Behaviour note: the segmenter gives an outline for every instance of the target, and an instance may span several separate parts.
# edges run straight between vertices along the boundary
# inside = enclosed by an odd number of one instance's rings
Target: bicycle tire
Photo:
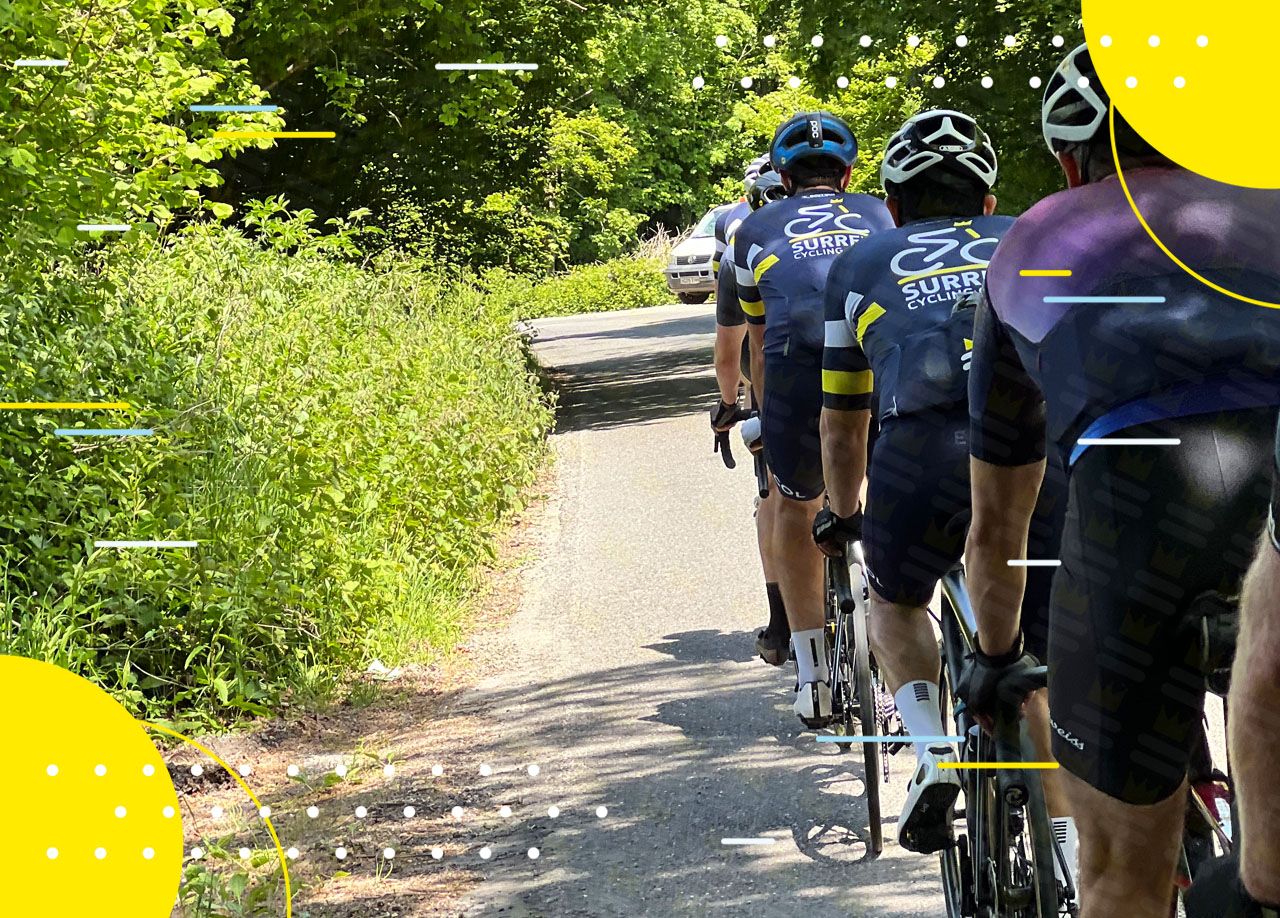
[[[1001,852],[1001,873],[997,898],[997,914],[1018,918],[1059,918],[1058,892],[1054,864],[1054,842],[1040,775],[1034,771],[1025,771],[1018,778],[1026,796],[1019,807],[1022,815],[1021,843],[1007,834],[1009,819],[1003,794],[1004,778],[997,775],[995,809],[1000,821],[994,827],[997,840],[992,852]],[[1030,871],[1031,903],[1007,908],[1002,899],[1005,891],[1016,888],[1025,889],[1023,878],[1014,874]],[[1022,761],[1029,761],[1035,757],[1025,721],[1019,727]]]
[[[848,613],[852,620],[853,666],[861,733],[865,736],[877,736],[878,723],[871,667],[868,627],[868,607],[860,575],[853,583],[853,609]],[[864,780],[867,794],[871,852],[878,855],[883,849],[883,832],[880,794],[882,777],[882,761],[883,749],[879,743],[863,743],[864,767]]]
[[[954,844],[940,852],[939,856],[947,918],[972,918],[976,913],[975,879],[973,873],[976,828],[974,816],[974,808],[977,796],[975,789],[979,777],[976,772],[960,772],[960,779],[964,789],[964,833],[956,836]],[[954,699],[953,682],[960,672],[966,647],[948,596],[944,591],[940,626],[942,634],[941,703],[944,720],[950,715],[956,734],[967,735],[967,719],[954,714]]]

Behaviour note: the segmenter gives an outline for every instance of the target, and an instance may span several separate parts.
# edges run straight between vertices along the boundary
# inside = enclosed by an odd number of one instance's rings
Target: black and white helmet
[[[1042,124],[1044,136],[1052,153],[1057,154],[1090,141],[1103,129],[1109,111],[1109,97],[1099,78],[1087,44],[1082,44],[1067,55],[1048,80],[1042,107]]]
[[[744,174],[744,193],[749,193],[752,186],[762,173],[773,171],[768,153],[759,156],[750,162],[746,168]]]
[[[931,171],[971,179],[988,190],[995,184],[998,173],[997,156],[989,137],[970,116],[957,111],[938,109],[920,113],[909,119],[887,144],[881,171],[882,183],[887,190]]]

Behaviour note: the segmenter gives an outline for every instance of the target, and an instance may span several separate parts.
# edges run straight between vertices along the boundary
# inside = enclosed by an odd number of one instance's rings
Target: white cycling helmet
[[[1088,143],[1102,130],[1108,114],[1109,97],[1099,78],[1087,44],[1082,44],[1067,55],[1051,76],[1046,87],[1042,108],[1042,126],[1045,139],[1052,153],[1057,154],[1075,146]]]
[[[995,184],[998,174],[998,159],[989,137],[970,116],[957,111],[939,109],[922,112],[910,118],[888,142],[881,170],[882,183],[887,190],[933,170],[971,179],[988,190]]]

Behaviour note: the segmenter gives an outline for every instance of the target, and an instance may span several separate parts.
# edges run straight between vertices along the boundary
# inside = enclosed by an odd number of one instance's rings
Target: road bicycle
[[[825,597],[828,663],[831,681],[834,734],[839,737],[873,737],[904,736],[904,731],[890,692],[881,677],[870,649],[868,634],[869,595],[865,578],[865,560],[861,542],[847,543],[842,558],[825,558]],[[839,748],[845,752],[850,745],[862,745],[871,855],[878,855],[883,849],[880,789],[889,778],[888,757],[907,743],[885,743],[881,741],[840,743]]]
[[[1177,887],[1170,909],[1171,918],[1176,918],[1180,896],[1206,863],[1216,857],[1231,854],[1235,843],[1233,826],[1239,825],[1239,815],[1228,753],[1224,770],[1219,770],[1213,759],[1203,724],[1200,739],[1193,754],[1189,771],[1188,805],[1177,878]],[[1230,672],[1235,654],[1239,618],[1236,598],[1208,591],[1193,602],[1189,615],[1191,626],[1199,631],[1203,666],[1209,695],[1218,697],[1222,702],[1224,722],[1229,718],[1227,698],[1230,686]]]
[[[966,659],[975,646],[976,622],[965,584],[962,566],[957,566],[943,578],[941,611],[934,616],[942,636],[942,702],[944,717],[950,714],[957,736],[962,736],[960,764],[1006,766],[960,769],[964,806],[953,815],[954,843],[940,853],[947,918],[1058,918],[1063,915],[1077,915],[1075,893],[1060,842],[1053,835],[1039,770],[1016,767],[1037,757],[1020,710],[1030,695],[1047,684],[1047,667],[1041,666],[1010,674],[999,686],[999,701],[990,732],[984,731],[969,715],[954,691]],[[1053,868],[1056,859],[1068,880],[1060,887]]]

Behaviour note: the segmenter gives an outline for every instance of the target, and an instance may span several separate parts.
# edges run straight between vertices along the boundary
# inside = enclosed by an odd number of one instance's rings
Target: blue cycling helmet
[[[834,159],[846,168],[857,162],[858,148],[856,138],[851,128],[840,118],[824,111],[798,113],[778,128],[770,148],[771,163],[777,172],[785,171],[796,162],[809,158],[826,157]]]

